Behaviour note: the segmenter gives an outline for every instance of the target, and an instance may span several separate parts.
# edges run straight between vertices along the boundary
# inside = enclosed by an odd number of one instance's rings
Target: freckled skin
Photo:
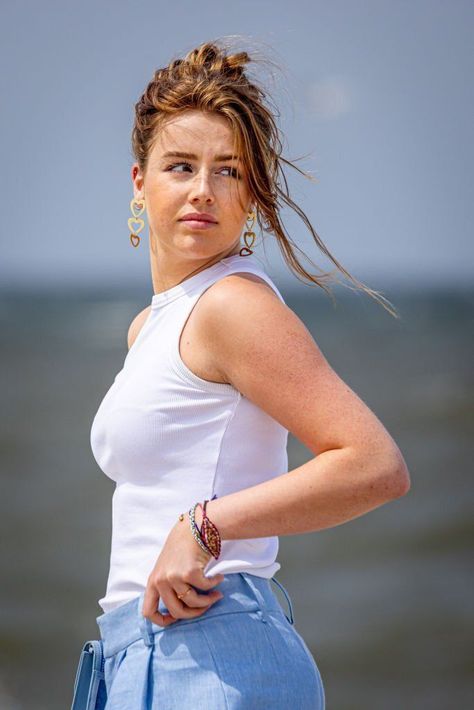
[[[234,136],[229,123],[223,116],[190,110],[169,119],[160,130],[151,151],[145,174],[141,172],[136,162],[131,169],[135,198],[144,197],[150,233],[150,255],[154,292],[158,293],[175,285],[190,275],[198,272],[225,257],[239,253],[241,247],[240,238],[252,202],[242,161],[236,159],[216,161],[216,156],[233,156]],[[190,212],[206,212],[216,218],[217,224],[210,229],[196,230],[178,219]],[[170,152],[193,154],[196,158],[164,157]]]
[[[209,502],[206,513],[219,530],[222,540],[299,534],[337,526],[407,493],[410,487],[409,471],[397,446],[378,418],[332,369],[304,324],[267,284],[242,274],[231,274],[210,287],[200,298],[188,322],[194,323],[195,330],[183,331],[183,347],[197,359],[193,364],[212,376],[208,379],[221,378],[274,418],[316,454],[315,458],[288,473],[275,472],[275,478]],[[193,111],[174,117],[159,134],[144,177],[135,165],[132,169],[135,197],[145,197],[150,228],[150,258],[155,294],[172,287],[179,282],[240,250],[240,237],[251,202],[243,169],[237,160],[218,161],[216,156],[233,153],[233,135],[224,117]],[[161,626],[205,613],[204,599],[190,591],[184,604],[176,595],[185,592],[190,584],[210,591],[223,578],[205,579],[201,573],[207,557],[195,541],[187,524],[175,523],[149,577],[142,614]],[[184,214],[195,211],[210,213],[218,223],[207,230],[197,230],[179,221]],[[160,595],[173,616],[163,616],[154,610]],[[164,158],[168,151],[192,153],[195,158]],[[134,338],[144,311],[131,326],[129,340]],[[242,175],[238,181],[233,172],[237,167]],[[200,508],[195,521],[201,526]]]

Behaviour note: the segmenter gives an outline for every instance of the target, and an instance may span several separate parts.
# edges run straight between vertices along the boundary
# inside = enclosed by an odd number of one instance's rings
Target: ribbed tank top
[[[105,613],[137,596],[146,588],[147,581],[170,531],[177,521],[180,513],[185,512],[196,502],[227,495],[276,477],[288,471],[287,441],[289,431],[229,384],[208,381],[199,377],[186,366],[180,356],[179,341],[183,327],[200,296],[213,284],[229,274],[247,272],[257,275],[266,281],[284,302],[282,295],[254,256],[242,257],[238,254],[225,258],[167,290],[152,296],[149,315],[126,356],[122,367],[100,404],[92,423],[90,441],[93,454],[101,470],[116,483],[112,499],[112,533],[109,572],[105,596],[97,601]],[[282,566],[276,561],[279,545],[278,536],[223,541],[219,559],[210,558],[203,573],[208,577],[218,573],[247,572],[262,577],[271,578]]]

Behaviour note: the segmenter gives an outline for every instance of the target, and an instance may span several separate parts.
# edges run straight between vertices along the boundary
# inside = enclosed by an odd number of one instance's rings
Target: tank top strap
[[[197,302],[204,292],[217,282],[229,275],[241,273],[250,273],[259,277],[267,283],[277,295],[284,304],[285,302],[283,296],[271,278],[253,256],[242,257],[238,254],[223,259],[209,268],[208,273],[204,271],[197,275],[203,277],[196,284],[192,284],[192,280],[188,281],[191,287],[187,293],[185,299],[181,299],[179,317],[175,317],[175,324],[178,329],[180,334],[183,327],[190,314]]]
[[[240,257],[240,255],[233,255],[222,260],[210,268],[206,278],[202,280],[187,294],[185,299],[180,299],[179,308],[173,314],[173,320],[172,333],[168,333],[171,342],[169,348],[170,362],[174,368],[189,384],[209,392],[221,395],[235,395],[236,391],[232,385],[203,379],[199,377],[187,367],[180,355],[180,342],[183,329],[199,299],[208,288],[221,279],[231,274],[238,273],[251,273],[261,278],[270,286],[284,304],[284,298],[271,278],[253,257]]]
[[[255,258],[251,256],[243,257],[236,255],[238,258],[225,259],[221,262],[225,268],[224,276],[234,273],[251,273],[260,277],[267,282],[269,286],[273,289],[280,299],[285,303],[283,296],[271,278],[261,266]],[[222,278],[222,274],[219,274],[215,280]]]

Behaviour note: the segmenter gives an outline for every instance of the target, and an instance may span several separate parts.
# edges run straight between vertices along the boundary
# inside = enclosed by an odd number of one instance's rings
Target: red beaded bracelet
[[[203,516],[200,533],[201,538],[211,553],[216,559],[219,557],[221,550],[221,537],[217,528],[208,517],[206,511],[207,504],[210,500],[205,500],[202,506],[199,502],[198,504],[202,509],[202,514]]]

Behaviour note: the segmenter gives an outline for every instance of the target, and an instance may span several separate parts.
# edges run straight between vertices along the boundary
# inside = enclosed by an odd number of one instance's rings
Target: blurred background
[[[205,40],[236,35],[233,45],[274,61],[281,69],[256,68],[280,110],[286,155],[315,177],[314,182],[289,174],[292,191],[332,253],[354,276],[384,293],[400,312],[397,320],[366,295],[336,286],[336,305],[319,289],[301,284],[289,270],[270,237],[257,236],[256,255],[311,333],[336,371],[378,416],[400,446],[412,476],[409,494],[349,523],[302,536],[280,537],[279,578],[293,599],[296,627],[309,645],[323,676],[328,710],[440,710],[473,707],[472,648],[474,610],[469,552],[472,548],[472,388],[472,332],[474,305],[472,235],[473,3],[461,1],[336,1],[197,3],[25,0],[0,6],[2,190],[0,279],[1,401],[0,463],[1,469],[0,710],[60,710],[69,707],[81,644],[99,635],[96,623],[108,571],[113,483],[100,471],[90,451],[89,434],[93,416],[125,359],[127,326],[153,296],[146,236],[137,250],[130,245],[127,222],[132,194],[130,137],[134,105],[156,69]],[[291,237],[316,264],[330,268],[300,221],[283,213]],[[311,458],[310,452],[290,435],[290,470]]]

